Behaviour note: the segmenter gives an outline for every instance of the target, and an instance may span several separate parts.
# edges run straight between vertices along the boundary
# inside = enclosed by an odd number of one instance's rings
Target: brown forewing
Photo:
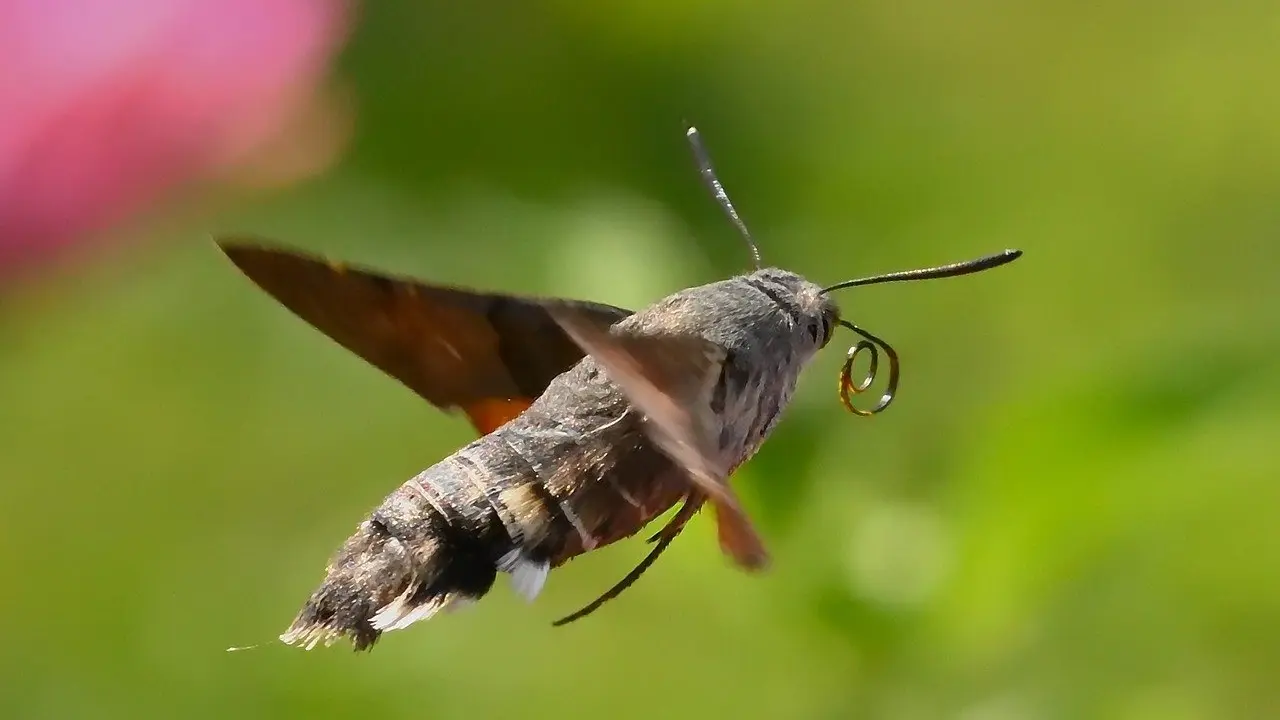
[[[252,238],[220,238],[218,246],[245,275],[301,319],[443,410],[461,409],[483,436],[523,412],[546,388],[550,381],[577,363],[585,354],[536,299],[429,284],[410,278],[391,276],[270,245]],[[607,327],[632,312],[603,304],[558,300]]]

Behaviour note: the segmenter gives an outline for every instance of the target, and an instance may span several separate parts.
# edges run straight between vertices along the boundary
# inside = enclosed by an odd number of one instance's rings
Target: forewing
[[[523,412],[546,388],[550,381],[576,364],[585,353],[550,316],[543,301],[432,284],[342,264],[245,238],[219,239],[218,246],[246,276],[300,318],[444,411],[460,409],[483,436]],[[631,311],[603,304],[566,300],[557,302],[607,326],[629,315]]]
[[[718,440],[719,419],[712,414],[710,401],[717,384],[722,381],[726,352],[722,347],[698,337],[677,334],[637,336],[610,332],[611,325],[571,304],[557,303],[547,305],[552,316],[583,349],[592,356],[646,418],[646,429],[655,444],[685,471],[698,490],[705,494],[716,509],[722,548],[746,569],[759,569],[767,563],[768,555],[761,539],[727,480],[728,470],[721,461]]]

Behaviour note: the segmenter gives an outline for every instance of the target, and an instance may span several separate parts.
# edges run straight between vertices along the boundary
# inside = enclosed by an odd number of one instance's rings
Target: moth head
[[[748,277],[778,304],[786,308],[796,324],[796,340],[807,345],[806,350],[815,353],[829,343],[840,318],[840,311],[833,297],[824,293],[823,288],[798,274],[787,270],[770,267],[756,270]]]
[[[771,268],[763,268],[759,249],[716,175],[696,128],[689,126],[686,133],[702,179],[747,244],[755,267],[755,275],[793,299],[798,305],[798,316],[806,320],[809,337],[815,344],[815,351],[829,344],[837,324],[861,336],[848,351],[839,379],[840,400],[851,413],[867,416],[883,411],[895,398],[899,375],[899,358],[897,352],[885,341],[841,317],[840,310],[830,296],[833,291],[878,284],[961,276],[994,268],[1016,260],[1023,252],[1012,249],[976,259],[939,266],[882,274],[840,282],[826,287],[817,286],[795,273]],[[876,381],[882,352],[888,361],[888,382],[880,401],[870,410],[856,408],[850,396],[864,392]],[[865,350],[869,355],[869,366],[862,381],[855,383],[852,376],[854,363]]]

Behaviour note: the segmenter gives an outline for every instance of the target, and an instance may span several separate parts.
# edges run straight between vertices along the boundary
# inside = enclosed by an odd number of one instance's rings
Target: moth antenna
[[[707,151],[701,140],[698,130],[693,126],[687,126],[686,135],[696,161],[700,175],[717,202],[735,226],[745,241],[750,251],[755,269],[762,268],[762,260],[760,252],[748,229],[736,210],[716,174]]]
[[[1004,265],[1018,259],[1022,254],[1022,250],[1008,249],[999,253],[971,260],[933,267],[889,273],[841,282],[823,289],[822,294],[841,289],[892,282],[910,281],[954,277],[976,273]]]

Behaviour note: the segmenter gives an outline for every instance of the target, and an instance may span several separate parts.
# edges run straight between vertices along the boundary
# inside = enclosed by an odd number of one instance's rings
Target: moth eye
[[[831,338],[832,328],[832,324],[831,319],[824,315],[821,319],[821,335],[814,338],[820,347],[825,347]]]

